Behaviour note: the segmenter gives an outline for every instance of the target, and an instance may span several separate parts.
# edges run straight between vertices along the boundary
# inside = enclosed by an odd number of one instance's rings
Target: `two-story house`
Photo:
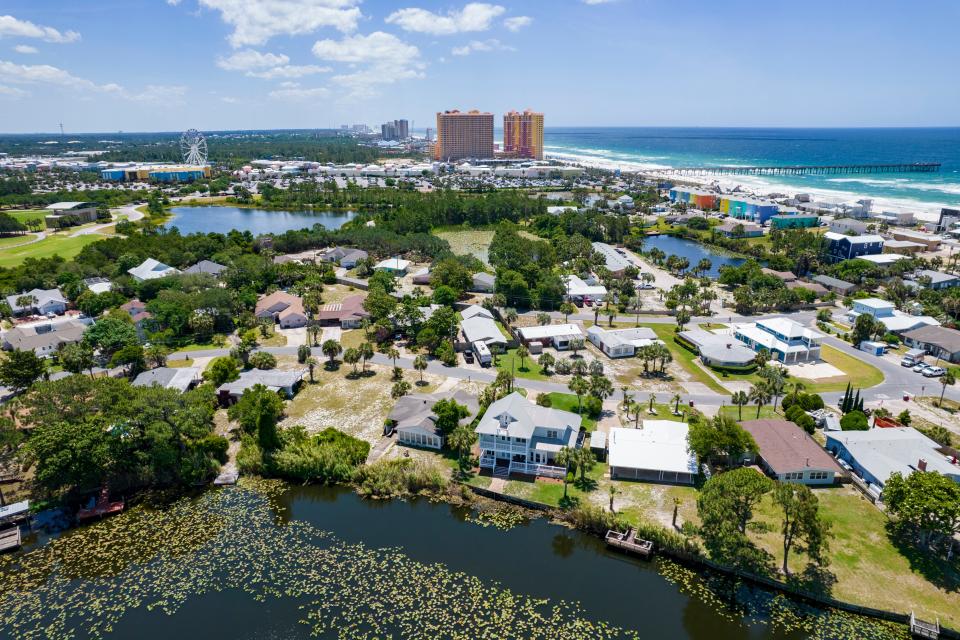
[[[557,454],[565,447],[572,449],[581,445],[581,417],[575,413],[539,406],[515,392],[489,405],[475,430],[479,437],[480,467],[493,470],[494,475],[507,476],[512,473],[556,477],[564,477],[565,468],[556,464]]]
[[[748,323],[734,325],[734,336],[756,352],[765,349],[773,360],[789,363],[819,359],[823,334],[802,325],[785,317],[775,317]]]
[[[826,252],[828,259],[832,262],[838,262],[866,255],[879,255],[883,252],[884,239],[878,235],[866,235],[850,236],[830,231],[826,232],[823,236],[827,243]]]
[[[877,298],[866,298],[853,301],[853,308],[845,314],[849,322],[854,323],[859,315],[869,315],[884,325],[887,332],[898,334],[924,326],[937,326],[941,323],[931,316],[909,314],[897,310],[892,302]]]

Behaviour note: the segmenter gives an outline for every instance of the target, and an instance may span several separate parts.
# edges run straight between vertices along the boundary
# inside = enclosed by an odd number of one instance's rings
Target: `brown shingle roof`
[[[932,325],[928,325],[904,333],[903,337],[908,338],[912,340],[934,345],[950,353],[955,353],[960,352],[960,331],[939,326]]]
[[[776,475],[808,469],[840,471],[839,467],[833,458],[796,424],[785,420],[773,419],[760,419],[741,422],[742,427],[752,435],[759,448],[760,456]]]
[[[334,303],[328,304],[322,307],[317,314],[317,321],[342,321],[346,319],[367,317],[369,314],[364,310],[363,305],[364,297],[361,295],[355,295],[346,298],[339,303]]]

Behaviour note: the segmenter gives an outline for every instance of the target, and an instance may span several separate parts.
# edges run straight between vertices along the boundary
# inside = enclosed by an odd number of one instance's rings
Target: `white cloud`
[[[332,70],[329,66],[307,65],[283,65],[262,71],[249,71],[245,74],[250,77],[254,77],[264,79],[291,78],[298,78],[310,75],[328,72]]]
[[[17,53],[26,54],[34,54],[38,53],[38,49],[35,47],[27,45],[18,45],[13,48]]]
[[[0,85],[0,98],[7,99],[16,99],[28,96],[28,92],[18,88]]]
[[[464,32],[475,32],[488,30],[494,20],[507,10],[502,6],[485,3],[469,3],[460,10],[449,10],[446,15],[437,14],[421,8],[405,8],[394,12],[385,19],[388,24],[395,24],[407,31],[440,35],[447,35]]]
[[[238,48],[244,46],[261,45],[277,35],[300,35],[310,33],[322,27],[332,27],[345,33],[354,31],[362,14],[358,6],[361,0],[199,0],[200,5],[220,12],[222,20],[235,29],[228,39],[231,45]]]
[[[589,5],[596,5],[607,4],[615,2],[617,0],[581,0],[584,4]]]
[[[456,56],[465,56],[471,53],[476,52],[511,51],[516,51],[512,46],[505,45],[496,39],[490,39],[483,41],[479,41],[475,40],[462,47],[456,47],[452,49],[451,53]]]
[[[0,15],[0,38],[5,37],[32,38],[54,43],[72,43],[80,40],[80,34],[75,31],[62,32],[54,28],[35,24],[28,21],[19,20],[10,15]]]
[[[326,87],[304,88],[298,86],[286,86],[282,88],[271,91],[268,95],[271,99],[290,101],[295,102],[327,97],[329,96],[329,91]],[[295,85],[297,83],[288,83]]]
[[[177,6],[180,4],[181,0],[166,0],[167,4],[171,6]]]
[[[0,81],[14,84],[43,85],[89,93],[101,93],[132,101],[143,102],[176,103],[181,101],[186,92],[185,86],[148,85],[140,92],[130,91],[115,83],[98,84],[86,79],[75,76],[64,70],[50,65],[22,65],[7,61],[0,60]]]
[[[228,71],[246,71],[270,68],[283,65],[289,63],[289,57],[283,54],[265,53],[250,49],[245,49],[236,52],[225,58],[218,58],[217,62],[217,66]]]
[[[423,77],[424,65],[420,58],[420,52],[418,48],[401,40],[394,35],[379,31],[366,35],[347,36],[338,41],[328,39],[317,41],[313,47],[313,53],[322,60],[349,64],[353,70],[333,76],[332,81],[346,88],[351,98],[369,97],[376,94],[376,85],[391,84],[401,80]]]
[[[517,16],[505,19],[503,23],[506,28],[512,32],[516,32],[523,28],[529,26],[533,20],[530,16]]]

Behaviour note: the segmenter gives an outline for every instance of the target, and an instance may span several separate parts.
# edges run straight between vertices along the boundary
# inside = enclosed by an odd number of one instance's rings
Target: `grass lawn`
[[[48,212],[42,209],[35,209],[31,210],[5,210],[4,212],[20,222],[25,224],[30,221],[35,220],[39,220],[43,221],[48,213]]]
[[[786,419],[780,411],[780,406],[778,403],[777,412],[774,412],[772,405],[768,404],[762,407],[760,411],[759,419]],[[757,414],[757,408],[755,404],[749,404],[744,406],[742,412],[744,421],[758,419]],[[725,405],[720,408],[720,413],[731,417],[739,421],[739,411],[737,406],[729,405]]]
[[[287,337],[281,333],[273,332],[268,338],[259,338],[258,341],[262,347],[281,347],[287,345]]]
[[[830,543],[830,570],[838,579],[832,594],[839,599],[883,609],[905,612],[915,610],[918,617],[930,620],[939,617],[944,624],[956,628],[960,622],[957,590],[960,586],[960,575],[955,564],[952,568],[941,562],[923,559],[911,549],[904,549],[906,555],[900,551],[886,530],[887,516],[852,488],[815,489],[824,518],[830,522],[834,536]],[[756,511],[757,520],[767,525],[768,531],[750,533],[757,543],[775,556],[778,566],[782,561],[782,539],[778,529],[782,518],[768,495]],[[805,557],[791,553],[790,568],[798,573],[805,565]]]
[[[221,343],[211,338],[211,341],[203,343],[196,343],[198,342],[189,343],[181,347],[177,347],[174,351],[179,352],[199,351],[210,350],[225,348],[229,348],[229,344],[225,342]]]
[[[697,355],[674,342],[675,326],[663,323],[642,324],[642,323],[638,326],[651,328],[664,343],[670,351],[675,362],[690,375],[693,381],[703,383],[714,392],[727,395],[728,391],[720,385],[695,362]]]
[[[456,227],[445,227],[432,231],[434,235],[448,242],[453,253],[457,255],[472,255],[485,263],[488,263],[488,251],[495,232],[493,229],[480,229]]]
[[[857,388],[865,389],[883,383],[884,377],[880,370],[837,349],[828,345],[823,345],[821,349],[821,359],[843,371],[844,375],[831,379],[819,380],[808,380],[806,392],[811,393],[820,393],[844,390],[848,382],[853,381]]]
[[[550,398],[552,408],[574,413],[578,413],[578,400],[576,395],[553,392],[546,395]],[[583,428],[587,431],[593,431],[596,427],[596,420],[583,413],[581,415]]]
[[[45,258],[58,255],[66,259],[70,259],[76,256],[87,245],[102,239],[104,237],[96,234],[89,234],[76,237],[69,237],[65,235],[54,236],[33,244],[7,249],[0,249],[0,267],[13,267],[18,265],[28,258]]]
[[[535,482],[528,480],[508,480],[504,490],[505,494],[559,507],[564,495],[564,485],[562,481],[553,479],[542,479]],[[591,494],[595,494],[598,490],[600,481],[607,472],[607,464],[598,462],[591,470],[586,473],[586,480],[581,483],[578,472],[576,481],[568,485],[567,490],[569,499],[573,502],[585,502],[591,500]]]
[[[503,371],[512,372],[517,378],[521,378],[537,380],[549,380],[551,376],[545,375],[542,369],[537,363],[538,355],[534,355],[524,358],[522,364],[519,357],[516,356],[516,349],[511,349],[497,357],[497,369]]]
[[[0,237],[0,249],[28,242],[36,238],[36,234],[28,233],[29,234]]]

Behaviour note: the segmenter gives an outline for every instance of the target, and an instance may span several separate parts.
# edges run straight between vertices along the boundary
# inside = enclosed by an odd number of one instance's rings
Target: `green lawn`
[[[564,497],[564,486],[562,481],[549,479],[542,479],[535,482],[527,480],[511,480],[507,481],[504,492],[508,495],[515,496],[553,506],[559,506]],[[589,494],[597,490],[600,480],[607,472],[607,464],[598,462],[586,475],[586,481],[581,483],[578,472],[576,481],[567,485],[568,498],[573,502],[585,502],[589,500]]]
[[[576,395],[553,392],[546,395],[551,399],[551,408],[567,411],[574,413],[578,413],[578,400]],[[583,428],[587,431],[593,431],[596,426],[596,420],[581,412],[582,424]]]
[[[726,395],[728,391],[720,385],[695,362],[697,355],[678,344],[674,341],[675,325],[660,323],[641,324],[638,326],[651,328],[665,344],[672,354],[674,361],[690,375],[693,381],[703,383],[714,392]]]
[[[536,362],[538,355],[534,355],[524,358],[523,363],[516,355],[516,349],[511,349],[497,357],[497,369],[503,371],[512,372],[517,378],[521,378],[537,380],[546,380],[551,377],[544,374],[542,369]]]
[[[32,210],[9,210],[3,211],[15,219],[23,223],[26,223],[33,220],[44,220],[48,213],[44,210],[40,209],[36,209]]]
[[[29,233],[29,234],[0,237],[0,249],[29,242],[35,238],[37,234]]]
[[[823,345],[821,349],[821,359],[843,371],[843,376],[818,381],[812,380],[807,381],[807,392],[816,393],[843,391],[851,380],[856,388],[865,389],[883,383],[884,377],[880,370],[865,362],[857,359],[829,345]]]
[[[39,242],[19,247],[4,249],[0,249],[0,267],[13,267],[18,265],[28,258],[45,258],[58,255],[65,259],[70,259],[78,255],[85,246],[104,238],[99,235],[91,234],[76,237],[60,236],[53,236]]]
[[[777,412],[774,412],[772,405],[768,404],[763,406],[760,411],[759,419],[786,419],[780,412],[780,406],[778,402]],[[755,404],[748,404],[743,407],[742,415],[744,421],[758,419],[757,412],[757,408]],[[739,411],[737,406],[729,405],[724,405],[720,410],[721,414],[729,416],[739,421]]]

